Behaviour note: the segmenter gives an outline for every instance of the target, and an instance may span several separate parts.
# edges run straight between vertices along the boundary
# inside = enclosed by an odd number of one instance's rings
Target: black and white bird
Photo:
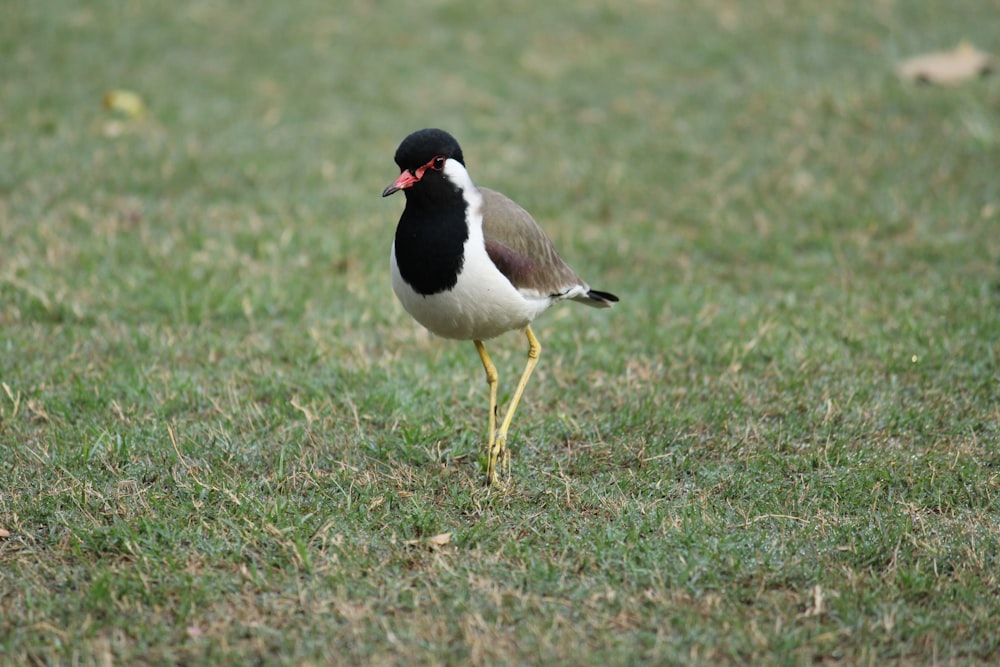
[[[485,368],[490,392],[486,485],[496,482],[498,465],[508,459],[506,441],[512,418],[539,357],[540,346],[529,324],[557,301],[570,299],[596,307],[609,307],[619,299],[612,294],[591,289],[560,257],[550,240],[526,210],[500,193],[476,186],[468,174],[460,146],[452,136],[441,129],[424,129],[408,135],[397,149],[394,158],[402,173],[383,192],[383,198],[403,189],[407,200],[397,228],[390,258],[393,290],[408,313],[434,334],[447,338],[473,341]],[[528,359],[498,431],[496,427],[498,374],[482,342],[514,329],[524,330],[528,341]]]

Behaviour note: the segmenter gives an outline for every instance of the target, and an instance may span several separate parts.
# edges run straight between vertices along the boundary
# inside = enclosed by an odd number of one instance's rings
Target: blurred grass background
[[[0,661],[13,664],[258,663],[494,664],[499,663],[992,663],[998,659],[1000,364],[1000,86],[994,76],[949,89],[903,84],[892,73],[898,59],[966,41],[996,53],[1000,3],[980,0],[843,3],[784,1],[472,3],[177,3],[44,1],[11,3],[0,25],[0,526]],[[432,339],[402,312],[388,286],[388,249],[402,202],[378,197],[397,172],[392,152],[407,132],[428,126],[444,127],[461,141],[472,177],[524,204],[589,283],[623,297],[610,313],[561,306],[536,323],[544,354],[514,428],[512,483],[490,493],[479,486],[486,389],[472,345]],[[523,340],[512,334],[492,344],[507,393],[523,363]],[[107,91],[137,92],[148,111],[136,118],[102,106]]]

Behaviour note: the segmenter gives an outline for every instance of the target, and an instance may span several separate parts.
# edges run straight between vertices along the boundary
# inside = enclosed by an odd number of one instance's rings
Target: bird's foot
[[[490,447],[489,456],[487,465],[486,486],[494,485],[497,481],[497,469],[505,470],[508,475],[510,470],[510,459],[508,451],[505,445],[507,437],[498,435]]]

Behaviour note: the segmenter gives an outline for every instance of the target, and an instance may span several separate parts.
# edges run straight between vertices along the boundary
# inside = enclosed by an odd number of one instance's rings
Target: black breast
[[[462,268],[464,245],[469,235],[466,219],[466,205],[464,199],[459,195],[445,207],[425,207],[408,197],[408,202],[397,227],[395,238],[395,257],[401,277],[417,292],[424,295],[431,295],[449,290],[455,286]]]

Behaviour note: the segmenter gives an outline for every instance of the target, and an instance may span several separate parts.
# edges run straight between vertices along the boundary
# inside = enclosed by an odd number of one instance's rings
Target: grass
[[[515,3],[499,10],[435,1],[397,7],[305,1],[250,10],[234,3],[52,2],[11,5],[0,25],[0,529],[0,662],[7,664],[267,663],[482,664],[991,664],[1000,659],[1000,453],[1000,180],[1000,85],[994,76],[950,89],[903,85],[891,72],[897,59],[967,40],[996,52],[997,2],[815,3]],[[544,353],[513,428],[513,479],[493,491],[480,486],[486,388],[473,346],[432,339],[402,312],[388,287],[387,251],[402,202],[378,194],[395,175],[391,155],[405,133],[424,126],[444,126],[461,140],[472,176],[524,203],[591,284],[623,297],[612,312],[562,306],[535,323]],[[508,394],[524,359],[523,338],[511,334],[490,344]],[[101,107],[106,90],[139,92],[150,112],[134,119]]]

